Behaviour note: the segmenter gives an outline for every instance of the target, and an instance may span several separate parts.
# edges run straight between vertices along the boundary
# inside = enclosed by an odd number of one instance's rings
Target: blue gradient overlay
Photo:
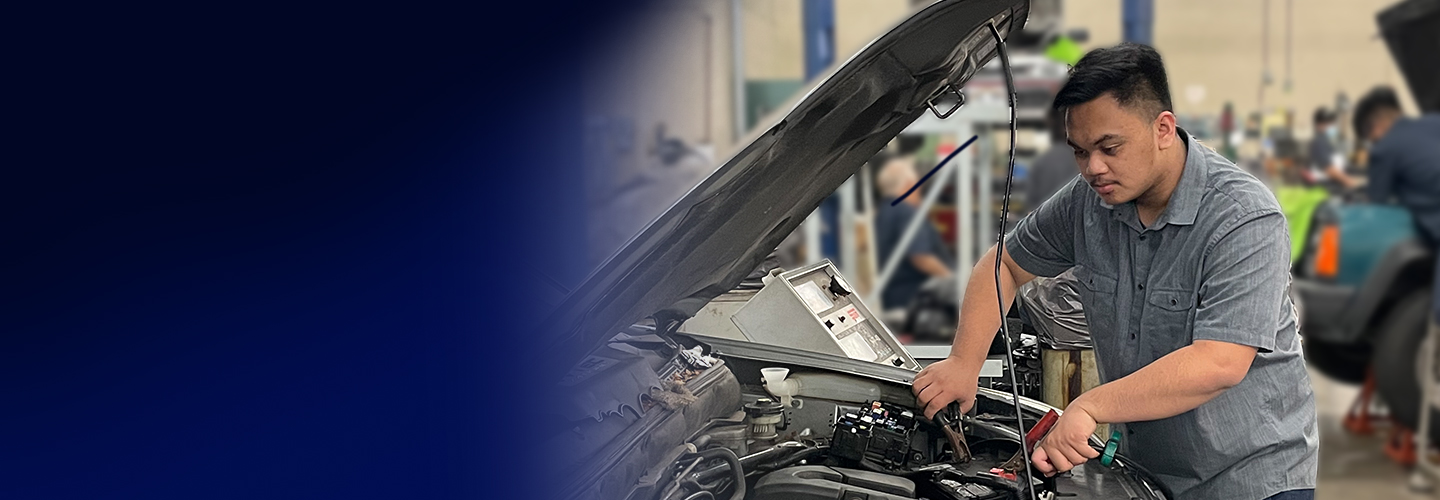
[[[535,488],[528,407],[538,396],[524,377],[548,368],[524,329],[543,311],[530,295],[541,269],[559,282],[579,282],[581,251],[580,124],[573,90],[583,46],[627,10],[589,1],[458,9],[412,6],[74,6],[11,13],[3,188],[4,252],[0,267],[0,498],[520,498]]]

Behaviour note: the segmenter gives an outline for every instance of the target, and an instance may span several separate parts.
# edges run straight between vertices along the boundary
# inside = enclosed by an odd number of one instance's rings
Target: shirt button
[[[1148,235],[1141,234],[1138,239],[1142,241],[1146,240],[1147,236]]]
[[[1143,290],[1145,289],[1145,285],[1142,283],[1138,285],[1139,290],[1140,289]]]
[[[1137,338],[1136,334],[1132,333],[1130,336],[1132,340]]]

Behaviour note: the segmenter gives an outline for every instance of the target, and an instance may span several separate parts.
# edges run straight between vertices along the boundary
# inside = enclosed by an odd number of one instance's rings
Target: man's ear
[[[1160,149],[1167,149],[1175,145],[1178,138],[1176,119],[1175,115],[1169,111],[1162,111],[1156,118],[1152,125],[1153,130],[1156,135],[1156,143]]]

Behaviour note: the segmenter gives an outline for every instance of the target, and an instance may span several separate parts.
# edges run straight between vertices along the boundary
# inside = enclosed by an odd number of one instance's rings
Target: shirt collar
[[[1203,194],[1208,171],[1204,147],[1187,132],[1177,126],[1177,134],[1186,144],[1186,158],[1182,175],[1168,202],[1166,210],[1158,220],[1163,223],[1155,225],[1157,229],[1165,224],[1186,225],[1193,225],[1197,216]]]
[[[1165,210],[1149,230],[1159,230],[1168,224],[1179,225],[1193,225],[1198,212],[1208,171],[1204,156],[1203,147],[1184,130],[1177,126],[1177,135],[1186,145],[1186,158],[1181,177],[1168,202]],[[1131,225],[1139,232],[1147,229],[1140,226],[1134,206],[1134,200],[1118,205],[1111,205],[1101,201],[1100,205],[1113,211],[1114,217]]]

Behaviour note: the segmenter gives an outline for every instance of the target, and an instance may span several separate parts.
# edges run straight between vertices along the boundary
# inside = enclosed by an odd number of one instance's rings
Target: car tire
[[[1417,366],[1420,348],[1424,339],[1431,309],[1430,290],[1422,290],[1405,297],[1394,307],[1382,324],[1373,362],[1377,391],[1388,406],[1393,417],[1408,428],[1413,429],[1417,427],[1421,397]],[[1431,430],[1431,440],[1440,437],[1440,426],[1434,426]],[[1432,422],[1439,422],[1440,414],[1432,415]]]
[[[1305,360],[1322,374],[1339,382],[1351,384],[1360,384],[1364,382],[1371,359],[1373,350],[1370,344],[1363,341],[1354,343],[1338,344],[1306,338],[1302,340]]]

